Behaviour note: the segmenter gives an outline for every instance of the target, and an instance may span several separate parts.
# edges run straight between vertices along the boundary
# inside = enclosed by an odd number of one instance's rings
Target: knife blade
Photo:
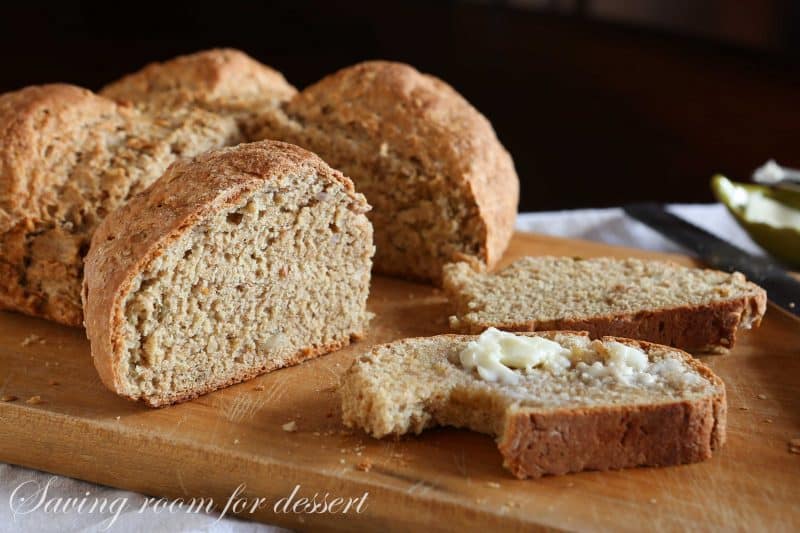
[[[759,285],[767,291],[768,300],[795,317],[800,319],[800,281],[793,278],[775,261],[769,258],[755,256],[736,246],[731,244],[669,212],[661,204],[651,203],[624,205],[626,214],[652,228],[674,242],[690,250],[711,267],[730,272],[738,271],[742,273],[751,281]]]

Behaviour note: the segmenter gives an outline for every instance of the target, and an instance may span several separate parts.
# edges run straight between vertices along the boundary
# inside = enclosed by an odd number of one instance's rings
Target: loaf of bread
[[[105,88],[101,94],[123,101],[131,101],[141,106],[198,105],[215,112],[235,116],[251,140],[274,139],[289,142],[311,150],[351,178],[373,207],[369,216],[374,225],[376,245],[375,268],[377,272],[439,283],[443,264],[462,259],[491,267],[499,260],[512,235],[520,188],[511,157],[499,142],[489,122],[447,83],[402,64],[378,61],[362,63],[342,70],[298,93],[278,74],[233,50],[215,50],[186,56],[148,67]]]
[[[479,337],[451,335],[406,339],[375,347],[357,359],[345,375],[340,390],[345,425],[359,427],[374,437],[415,433],[436,425],[463,427],[495,436],[506,468],[519,478],[592,470],[602,470],[641,466],[664,466],[706,460],[725,443],[726,401],[724,384],[708,368],[682,351],[645,342],[608,337],[593,341],[585,334],[558,332],[512,334],[490,329]],[[523,345],[520,339],[539,339]]]
[[[518,196],[518,182],[510,156],[498,141],[489,122],[449,86],[406,65],[382,62],[365,63],[342,71],[298,94],[281,74],[233,49],[206,51],[151,65],[104,88],[101,97],[85,90],[63,85],[32,87],[0,97],[0,307],[77,326],[82,323],[79,290],[85,254],[94,228],[104,216],[155,180],[174,160],[247,140],[276,139],[303,145],[352,177],[376,208],[369,215],[376,226],[376,271],[439,283],[443,263],[462,260],[490,267],[500,258],[512,234]]]
[[[457,330],[466,333],[478,333],[489,327],[512,331],[560,330],[586,330],[593,336],[605,335],[626,337],[664,344],[696,352],[724,352],[734,346],[737,330],[758,326],[766,310],[767,297],[763,289],[745,279],[742,274],[687,267],[668,262],[607,258],[586,259],[566,257],[526,257],[495,273],[480,272],[467,263],[456,263],[445,267],[444,287],[456,310],[450,324]]]
[[[449,85],[434,77],[422,74],[410,66],[392,62],[372,61],[346,68],[301,91],[286,104],[284,120],[267,124],[260,135],[294,143],[314,151],[331,165],[351,177],[373,207],[370,216],[375,228],[376,247],[375,270],[380,273],[439,283],[443,265],[454,260],[466,260],[491,267],[500,259],[512,235],[518,202],[519,185],[511,157],[498,140],[490,123]]]
[[[96,367],[104,384],[120,395],[155,407],[177,402],[340,348],[363,333],[368,320],[366,308],[373,251],[372,227],[365,215],[369,208],[363,196],[355,192],[351,181],[305,150],[284,143],[265,141],[211,152],[173,164],[159,181],[104,219],[94,235],[86,263],[83,295],[86,329]]]
[[[232,49],[213,49],[177,57],[165,62],[149,64],[139,71],[108,85],[101,90],[101,95],[122,103],[130,103],[139,108],[160,112],[165,109],[197,106],[214,113],[235,118],[245,138],[253,140],[255,127],[260,127],[285,102],[298,92],[279,72],[257,61],[240,51]]]
[[[137,110],[125,107],[75,86],[57,84],[30,87],[0,96],[0,307],[77,326],[82,322],[80,287],[83,270],[83,260],[93,231],[103,217],[154,181],[176,159],[195,155],[209,149],[239,142],[241,137],[234,120],[196,108],[189,108],[144,114]]]

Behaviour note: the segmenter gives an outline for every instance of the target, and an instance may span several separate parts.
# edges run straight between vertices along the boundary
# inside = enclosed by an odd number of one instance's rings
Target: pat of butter
[[[553,373],[560,373],[569,368],[571,364],[569,351],[557,343],[544,338],[523,336],[501,331],[490,327],[480,335],[477,340],[470,341],[460,353],[460,360],[463,367],[469,370],[475,369],[483,380],[494,382],[499,381],[506,384],[517,384],[522,376],[516,370],[528,372],[535,368],[540,367]]]
[[[607,353],[607,358],[605,362],[596,361],[591,364],[587,364],[583,362],[578,363],[577,369],[583,376],[599,379],[607,377],[612,377],[618,382],[629,385],[637,384],[649,385],[655,382],[656,378],[647,372],[649,363],[647,354],[641,350],[615,341],[604,343]]]
[[[646,370],[649,362],[647,354],[641,350],[621,343],[616,341],[610,341],[605,344],[609,354],[607,364],[611,366],[616,366],[623,369],[625,373],[641,372]]]

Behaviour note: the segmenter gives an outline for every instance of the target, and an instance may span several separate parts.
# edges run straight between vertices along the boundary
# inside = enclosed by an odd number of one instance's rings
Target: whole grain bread
[[[402,64],[372,61],[342,70],[299,94],[279,73],[236,50],[218,48],[152,64],[104,88],[101,97],[80,88],[62,85],[32,87],[0,97],[0,307],[77,326],[82,320],[79,292],[83,261],[94,228],[105,215],[156,179],[172,161],[245,140],[276,139],[303,145],[353,177],[375,208],[369,215],[376,226],[377,272],[440,283],[442,264],[461,260],[491,267],[500,258],[512,234],[518,196],[518,180],[510,157],[498,140],[489,122],[447,84]]]
[[[284,140],[310,149],[354,180],[358,190],[364,193],[373,208],[369,215],[375,227],[376,251],[375,266],[377,272],[439,283],[443,265],[454,260],[466,260],[491,267],[499,260],[512,235],[518,200],[519,186],[512,159],[499,141],[489,121],[451,87],[442,81],[404,64],[382,61],[370,61],[343,69],[298,93],[282,109],[286,113],[281,117],[268,115],[259,136]]]
[[[145,114],[74,86],[56,84],[30,87],[0,96],[0,307],[76,326],[82,323],[80,288],[84,258],[93,231],[103,217],[154,181],[175,159],[195,155],[212,148],[239,142],[241,137],[234,120],[196,108]]]
[[[640,339],[698,352],[723,352],[733,347],[738,330],[758,326],[766,310],[766,292],[739,273],[731,274],[714,270],[688,267],[668,262],[633,259],[597,258],[589,259],[544,256],[522,258],[495,273],[482,272],[466,262],[445,266],[444,287],[455,309],[451,322],[452,328],[465,333],[478,333],[489,327],[512,331],[563,330],[584,330],[595,336],[610,335]]]
[[[641,341],[607,337],[592,341],[586,333],[562,332],[520,333],[524,336],[541,336],[556,342],[568,351],[572,366],[559,374],[539,367],[519,372],[520,382],[514,385],[483,380],[475,370],[467,370],[460,362],[459,352],[478,337],[453,335],[406,339],[375,347],[357,359],[345,375],[340,388],[344,424],[361,428],[374,437],[417,433],[437,425],[463,427],[495,436],[506,468],[519,478],[593,470],[604,470],[640,466],[665,466],[706,460],[725,443],[727,403],[724,384],[710,369],[683,351]],[[612,376],[599,379],[587,377],[579,365],[608,365],[609,345],[617,343],[646,352],[648,373],[655,377],[649,385],[622,383]]]
[[[199,107],[219,115],[234,117],[239,125],[245,138],[253,140],[255,128],[260,126],[278,108],[296,94],[296,89],[286,81],[281,73],[255,60],[239,50],[226,48],[207,50],[174,58],[164,62],[155,62],[104,87],[100,95],[147,110],[161,111],[165,109],[187,107]]]
[[[351,181],[307,151],[284,143],[265,141],[211,152],[172,164],[162,178],[104,220],[95,233],[86,263],[83,297],[92,356],[103,383],[118,394],[156,407],[177,402],[337,349],[363,333],[368,321],[366,307],[373,251],[372,228],[364,213],[370,209],[363,196],[355,192]]]

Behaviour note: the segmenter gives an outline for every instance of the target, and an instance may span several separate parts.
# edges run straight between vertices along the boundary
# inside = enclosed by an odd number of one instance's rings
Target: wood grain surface
[[[83,331],[9,313],[0,313],[0,395],[18,396],[18,401],[0,402],[0,460],[156,496],[212,498],[222,508],[238,485],[246,484],[242,497],[265,498],[262,509],[239,516],[300,529],[323,529],[442,530],[621,529],[625,530],[666,529],[800,530],[798,487],[800,455],[789,452],[789,440],[800,437],[800,323],[770,307],[761,329],[745,334],[730,355],[703,358],[726,383],[729,401],[728,444],[709,462],[686,466],[586,473],[519,482],[501,467],[500,456],[491,437],[445,427],[400,440],[375,440],[342,427],[336,389],[340,376],[356,355],[376,343],[407,337],[447,332],[448,304],[439,291],[426,286],[376,277],[368,306],[376,315],[367,338],[349,348],[293,368],[281,370],[182,405],[153,410],[116,397],[102,386],[94,371]],[[690,264],[687,258],[518,233],[505,259],[507,263],[520,255],[553,255],[667,257]],[[299,497],[328,492],[333,496],[356,497],[369,493],[361,513],[333,514],[274,513],[273,504],[300,484]],[[283,425],[293,421],[297,431],[285,431]],[[41,403],[26,402],[37,395]]]

